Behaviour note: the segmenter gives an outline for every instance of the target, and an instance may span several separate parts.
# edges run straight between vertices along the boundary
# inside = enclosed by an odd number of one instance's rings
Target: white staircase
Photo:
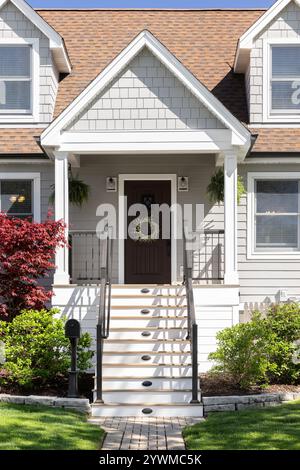
[[[203,408],[201,404],[190,404],[192,397],[192,370],[191,345],[187,337],[188,328],[187,321],[187,311],[185,290],[183,286],[117,286],[112,286],[110,332],[108,339],[104,341],[103,358],[103,395],[103,403],[98,403],[95,396],[95,401],[92,407],[92,417],[113,416],[162,416],[169,417],[176,416],[203,417]]]

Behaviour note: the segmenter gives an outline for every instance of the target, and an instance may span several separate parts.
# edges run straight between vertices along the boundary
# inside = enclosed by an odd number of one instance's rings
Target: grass
[[[183,433],[188,450],[300,450],[300,400],[276,407],[238,412],[215,413],[211,415],[203,422],[190,427],[185,428]]]
[[[85,416],[72,411],[67,411],[62,409],[39,406],[28,406],[0,403],[0,450],[97,450],[101,448],[101,444],[104,436],[104,431],[99,427],[87,423]]]

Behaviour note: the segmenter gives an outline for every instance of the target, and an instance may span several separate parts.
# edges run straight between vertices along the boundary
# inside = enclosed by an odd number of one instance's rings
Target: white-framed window
[[[38,122],[39,118],[39,39],[17,39],[0,39],[0,123]]]
[[[7,213],[11,217],[22,218],[26,218],[40,223],[41,218],[40,209],[40,173],[25,173],[17,172],[15,173],[0,173],[0,211]]]
[[[248,248],[248,258],[271,259],[289,259],[300,258],[300,173],[265,173],[248,173],[248,222],[247,226]]]

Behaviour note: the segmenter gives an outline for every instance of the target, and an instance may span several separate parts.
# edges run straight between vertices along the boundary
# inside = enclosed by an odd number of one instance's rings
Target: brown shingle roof
[[[40,128],[0,128],[0,154],[42,154],[43,152],[38,144],[37,140],[44,129]]]
[[[251,127],[251,132],[254,134],[258,134],[258,137],[253,148],[253,152],[300,152],[300,128],[260,128],[256,129]]]
[[[60,82],[55,112],[55,116],[59,115],[85,88],[141,31],[146,29],[150,31],[204,84],[209,88],[238,119],[246,123],[248,122],[244,77],[233,73],[232,70],[238,38],[262,15],[265,10],[144,10],[38,10],[39,14],[64,38],[73,68],[72,73]],[[254,151],[291,151],[300,150],[300,129],[251,129],[253,133],[259,133],[259,137],[254,147]],[[40,149],[34,138],[41,134],[41,129],[0,129],[0,153],[39,153]]]

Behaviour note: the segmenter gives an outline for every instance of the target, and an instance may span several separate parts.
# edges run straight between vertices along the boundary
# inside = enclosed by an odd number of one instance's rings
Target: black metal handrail
[[[106,232],[106,236],[101,245],[100,270],[101,281],[100,284],[100,295],[99,312],[96,333],[96,345],[97,343],[96,352],[96,402],[104,403],[103,402],[102,394],[103,390],[102,381],[103,383],[103,350],[104,340],[109,337],[110,323],[111,297],[112,260],[112,255],[113,241],[111,235],[111,229],[107,227]]]
[[[188,317],[188,338],[191,342],[192,370],[192,398],[191,403],[199,403],[199,388],[198,365],[198,326],[196,322],[193,288],[193,250],[188,250],[187,241],[185,230],[185,224],[183,224],[183,251],[184,273],[184,283],[186,290]]]

